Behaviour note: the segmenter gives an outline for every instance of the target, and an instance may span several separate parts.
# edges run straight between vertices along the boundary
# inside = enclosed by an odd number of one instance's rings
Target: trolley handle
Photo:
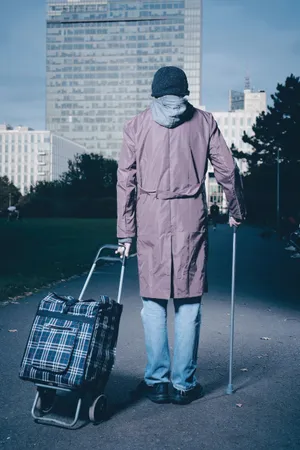
[[[126,262],[127,258],[125,254],[125,245],[122,244],[118,245],[112,245],[108,244],[101,247],[98,251],[93,263],[86,280],[84,285],[79,296],[78,300],[81,301],[89,283],[95,269],[98,261],[117,262],[121,262],[122,266],[119,285],[117,302],[120,304],[123,285],[125,269]],[[104,250],[112,250],[116,251],[119,247],[123,247],[124,249],[123,255],[114,257],[110,256],[100,256]]]
[[[110,256],[101,256],[104,250],[110,250],[115,251],[122,247],[125,249],[125,245],[123,244],[119,244],[121,245],[105,245],[100,248],[98,252],[94,261],[95,264],[99,261],[116,262],[121,262],[123,266],[126,262],[125,250],[123,256],[114,256],[116,257]]]
[[[100,257],[96,260],[99,261],[116,262],[120,262],[122,263],[123,258],[121,257],[116,257],[102,256],[104,257]]]
[[[105,249],[112,250],[116,250],[121,246],[123,246],[123,244],[117,245],[109,244],[105,244],[107,245],[103,245],[99,250],[99,253],[103,251]]]

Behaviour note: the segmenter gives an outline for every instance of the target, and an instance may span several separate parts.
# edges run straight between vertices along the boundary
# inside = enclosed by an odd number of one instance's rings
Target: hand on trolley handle
[[[128,258],[130,253],[131,245],[131,243],[125,243],[121,245],[119,245],[119,246],[115,253],[115,254],[119,254],[121,259],[123,256],[125,250],[125,254],[126,258]]]

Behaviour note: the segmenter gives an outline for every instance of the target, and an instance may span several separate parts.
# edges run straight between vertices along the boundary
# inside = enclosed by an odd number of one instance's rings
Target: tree
[[[11,202],[12,207],[13,206],[17,205],[21,197],[21,193],[19,189],[11,182],[9,180],[5,175],[4,177],[0,177],[0,210],[5,211],[9,206]]]
[[[76,155],[74,161],[69,161],[68,166],[68,170],[62,177],[62,182],[69,186],[69,191],[74,195],[78,195],[82,197],[97,198],[115,195],[115,189],[117,178],[117,161],[105,159],[102,155],[94,154],[95,153],[85,154]]]
[[[255,150],[250,160],[250,168],[261,164],[272,165],[276,164],[277,160],[277,151],[279,151],[280,164],[291,164],[300,162],[300,150],[297,144],[299,137],[300,109],[300,79],[291,74],[286,80],[284,84],[278,84],[276,93],[271,96],[274,105],[268,107],[268,113],[263,113],[258,117],[255,125],[253,126],[254,136],[249,136],[245,133],[243,137],[243,141],[251,145]]]
[[[74,160],[68,162],[68,170],[62,176],[60,180],[49,182],[42,182],[37,184],[23,200],[22,205],[24,209],[24,215],[44,217],[116,217],[116,197],[117,163],[113,160],[106,160],[102,156],[95,154],[81,154],[76,156]]]
[[[67,209],[65,205],[63,184],[58,180],[50,182],[43,181],[38,183],[33,187],[31,188],[30,193],[24,196],[20,202],[20,207],[24,216],[43,217],[56,217],[67,216]]]
[[[298,143],[299,137],[300,111],[300,78],[290,74],[284,84],[278,84],[276,93],[271,96],[274,106],[268,106],[268,112],[260,114],[253,128],[254,136],[248,136],[245,132],[242,140],[253,148],[253,153],[247,154],[233,148],[233,156],[247,160],[249,170],[244,180],[246,195],[251,204],[251,211],[266,218],[274,216],[276,209],[277,159],[279,155],[280,169],[280,198],[281,210],[282,214],[297,213],[300,208],[300,187],[298,181],[300,177],[300,147]]]

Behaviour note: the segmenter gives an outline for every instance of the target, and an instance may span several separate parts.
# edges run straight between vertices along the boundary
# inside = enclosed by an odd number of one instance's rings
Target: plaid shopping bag
[[[120,319],[123,307],[107,296],[101,296],[99,300],[91,300],[80,302],[71,297],[61,297],[56,294],[51,293],[40,302],[30,333],[23,357],[20,370],[20,377],[25,380],[59,387],[74,388],[79,388],[102,379],[107,380],[114,364]]]

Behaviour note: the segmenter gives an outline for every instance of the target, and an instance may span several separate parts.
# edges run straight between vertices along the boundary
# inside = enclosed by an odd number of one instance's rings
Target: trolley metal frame
[[[72,429],[78,421],[82,405],[83,398],[89,391],[86,389],[70,389],[48,385],[49,384],[35,383],[38,389],[32,406],[31,413],[34,420],[40,423],[56,425],[65,428]],[[60,420],[43,416],[41,412],[37,414],[38,409],[37,406],[41,399],[40,390],[42,389],[46,390],[46,389],[71,393],[76,391],[79,396],[76,407],[74,418],[70,423],[63,420]],[[86,290],[97,265],[98,261],[113,262],[121,262],[121,270],[120,277],[117,300],[117,304],[121,302],[126,263],[127,259],[125,252],[125,246],[121,244],[119,245],[103,245],[98,251],[95,258],[79,296],[77,300],[82,301]],[[124,249],[123,255],[119,256],[101,256],[104,250],[116,251],[119,247],[123,247]],[[103,408],[105,411],[106,405],[106,397],[102,392],[98,392],[92,405],[96,406],[97,401],[102,402]]]

